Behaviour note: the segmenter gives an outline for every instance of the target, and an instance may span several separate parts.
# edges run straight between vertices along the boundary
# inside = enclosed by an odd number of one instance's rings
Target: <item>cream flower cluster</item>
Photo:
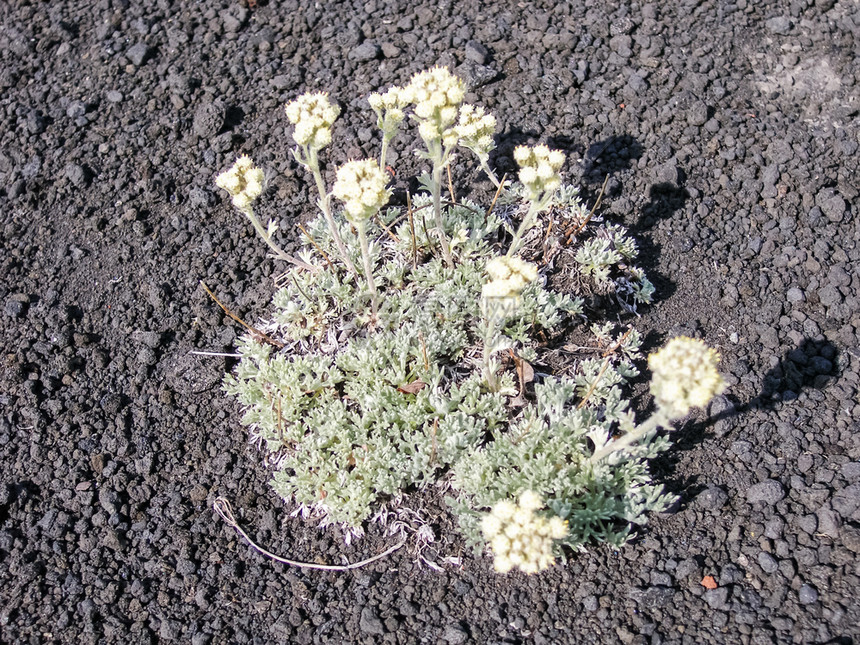
[[[408,95],[402,88],[396,86],[392,86],[384,93],[372,93],[368,98],[368,102],[377,115],[378,119],[378,127],[385,129],[393,128],[399,125],[405,119],[404,108],[409,104]]]
[[[482,287],[482,299],[487,300],[501,300],[513,298],[518,299],[525,286],[537,278],[537,267],[517,257],[509,257],[503,256],[490,259],[487,263],[486,270],[491,280]]]
[[[347,217],[351,222],[364,221],[370,218],[383,206],[389,201],[390,193],[386,187],[387,180],[385,175],[375,160],[366,159],[348,162],[338,169],[332,192],[335,197],[344,202]]]
[[[459,111],[459,119],[455,129],[461,145],[471,150],[476,154],[480,156],[489,154],[495,147],[493,137],[496,126],[496,120],[494,116],[485,112],[484,107],[476,107],[469,104],[463,104]]]
[[[241,211],[248,211],[253,201],[263,192],[264,174],[260,168],[254,166],[252,159],[245,154],[237,159],[231,168],[218,175],[215,180],[216,185],[231,195],[234,206]]]
[[[299,145],[318,150],[327,146],[331,141],[331,128],[340,113],[340,108],[330,103],[327,93],[305,93],[285,106],[286,114],[290,122],[295,125],[293,138]]]
[[[670,340],[665,347],[649,356],[648,365],[652,373],[651,390],[659,407],[673,419],[685,416],[692,407],[703,407],[715,396],[723,391],[725,384],[716,369],[720,357],[716,351],[708,347],[702,341],[682,336]]]
[[[514,158],[520,167],[519,180],[526,187],[528,200],[536,200],[543,194],[549,193],[557,189],[562,183],[558,172],[565,161],[565,156],[560,150],[550,150],[546,145],[538,145],[533,147],[519,146],[514,150]]]
[[[535,511],[542,509],[545,504],[538,494],[527,490],[521,494],[517,505],[508,500],[499,501],[481,521],[481,530],[494,555],[494,569],[500,573],[507,573],[516,567],[528,574],[536,573],[549,567],[555,562],[552,554],[553,540],[562,539],[568,535],[567,523],[558,516],[554,516],[549,519],[536,515]]]
[[[458,119],[458,109],[465,96],[465,86],[462,80],[451,74],[446,67],[435,67],[415,75],[403,91],[403,99],[414,105],[414,114],[419,123],[419,135],[427,142],[442,140],[447,147],[456,144],[458,136],[453,126]]]

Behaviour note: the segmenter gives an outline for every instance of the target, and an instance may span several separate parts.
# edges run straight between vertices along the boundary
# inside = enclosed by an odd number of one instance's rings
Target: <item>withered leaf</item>
[[[511,349],[509,349],[509,355],[514,361],[518,377],[520,387],[520,391],[517,399],[522,399],[524,396],[526,384],[533,382],[535,374],[534,370],[530,364],[518,355]]]
[[[402,393],[407,394],[416,394],[422,390],[427,384],[421,380],[417,380],[406,385],[397,387],[397,390]]]

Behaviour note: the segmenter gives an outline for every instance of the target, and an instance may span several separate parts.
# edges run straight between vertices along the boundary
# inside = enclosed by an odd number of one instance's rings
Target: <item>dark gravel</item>
[[[365,1],[353,3],[107,0],[89,2],[9,0],[0,7],[0,292],[3,351],[0,382],[0,641],[22,643],[344,643],[856,643],[860,637],[860,406],[858,154],[860,143],[860,17],[855,0],[700,0],[646,4],[579,2],[478,3]],[[238,423],[237,408],[217,388],[226,360],[189,356],[188,350],[230,351],[237,332],[197,285],[202,278],[246,318],[263,316],[279,267],[213,186],[213,177],[243,151],[252,154],[270,177],[261,215],[281,217],[284,245],[293,246],[295,220],[312,215],[311,184],[292,161],[283,103],[304,90],[328,90],[345,108],[329,159],[334,163],[376,151],[367,129],[373,119],[362,97],[439,62],[459,71],[502,126],[495,166],[511,172],[514,145],[545,140],[571,155],[565,172],[593,198],[608,173],[612,181],[605,212],[633,228],[661,299],[637,321],[652,348],[676,332],[698,335],[721,349],[729,390],[702,415],[679,428],[676,448],[653,465],[656,476],[683,499],[674,511],[656,518],[620,553],[600,546],[539,577],[494,576],[487,558],[474,559],[454,535],[443,505],[427,495],[438,542],[423,555],[444,568],[437,573],[406,549],[363,570],[339,574],[285,568],[251,552],[211,510],[215,496],[228,496],[253,537],[277,552],[312,561],[354,561],[392,544],[376,533],[345,547],[340,535],[295,518],[267,487],[267,471]],[[490,198],[492,186],[468,164],[456,171],[458,192]],[[419,168],[401,142],[390,155],[400,180]]]

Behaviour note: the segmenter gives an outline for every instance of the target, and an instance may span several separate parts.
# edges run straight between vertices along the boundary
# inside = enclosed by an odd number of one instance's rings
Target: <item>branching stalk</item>
[[[376,317],[378,309],[378,296],[374,278],[373,277],[372,266],[366,232],[366,222],[362,220],[355,223],[360,243],[366,278],[371,297],[372,314]]]
[[[495,371],[491,362],[491,349],[490,344],[492,337],[488,338],[485,338],[483,352],[483,374],[489,390],[492,392],[497,392],[499,388],[499,384],[495,374]]]
[[[498,307],[489,304],[485,321],[485,325],[483,343],[482,370],[484,378],[490,391],[495,392],[499,390],[500,384],[495,372],[494,366],[492,362],[492,356],[496,343],[496,338],[501,326],[501,322]]]
[[[380,160],[379,162],[380,168],[385,169],[386,165],[387,154],[390,142],[393,140],[394,136],[390,136],[384,133],[383,132],[382,146],[381,144]]]
[[[633,430],[619,438],[607,444],[593,454],[589,459],[589,463],[596,464],[602,459],[614,452],[625,450],[638,441],[653,432],[659,427],[668,425],[669,420],[663,412],[659,409],[652,416],[643,422]]]
[[[442,250],[443,258],[447,267],[452,269],[454,265],[449,243],[444,229],[441,202],[442,182],[442,172],[445,166],[446,160],[446,155],[443,149],[441,141],[428,142],[428,152],[433,164],[431,187],[437,232]]]
[[[349,256],[345,245],[339,234],[335,220],[331,212],[330,203],[330,197],[327,193],[325,183],[320,170],[318,158],[316,149],[304,147],[306,167],[310,170],[315,180],[320,197],[319,200],[319,206],[329,226],[332,236],[341,258],[349,271],[358,279],[359,274]]]
[[[274,241],[266,229],[255,215],[251,206],[240,210],[250,221],[257,232],[274,253],[277,258],[284,260],[304,269],[312,271],[318,270],[317,268],[283,251]]]
[[[533,227],[536,220],[537,216],[542,209],[540,201],[534,200],[529,203],[529,208],[514,237],[507,253],[507,257],[511,257],[517,253],[522,243],[522,239],[525,233]]]
[[[501,189],[502,185],[500,181],[496,176],[492,169],[488,165],[488,155],[478,155],[479,162],[481,168],[485,173],[497,189]]]

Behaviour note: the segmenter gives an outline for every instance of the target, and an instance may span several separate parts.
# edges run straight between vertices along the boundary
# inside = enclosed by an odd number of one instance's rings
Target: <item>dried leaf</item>
[[[427,384],[421,380],[417,380],[406,385],[397,387],[397,390],[402,393],[407,394],[416,394],[422,390]]]
[[[700,584],[707,589],[712,590],[717,588],[717,584],[713,576],[708,575],[703,578]]]
[[[528,362],[520,358],[522,366],[522,379],[525,384],[530,383],[534,381],[535,373],[534,369]]]
[[[509,400],[508,405],[512,408],[517,408],[524,407],[529,403],[523,396],[521,392],[514,398]]]
[[[530,364],[515,353],[513,349],[508,350],[510,356],[514,362],[518,377],[520,389],[517,400],[524,399],[525,385],[534,381],[535,372]]]

